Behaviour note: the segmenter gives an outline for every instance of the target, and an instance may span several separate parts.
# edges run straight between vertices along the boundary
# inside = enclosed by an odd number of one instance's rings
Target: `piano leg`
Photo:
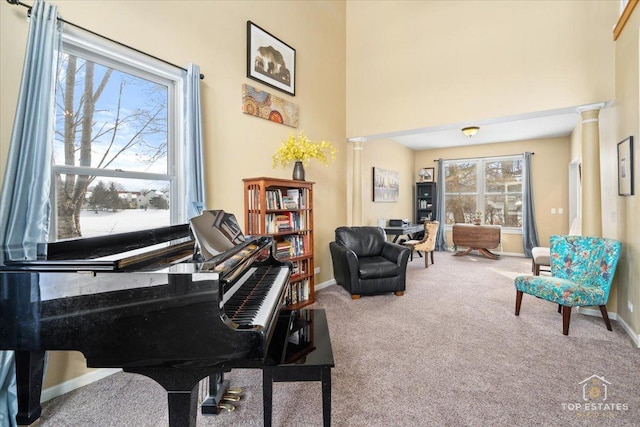
[[[41,414],[41,406],[40,402],[43,379],[45,351],[15,351],[16,377],[16,383],[18,402],[18,412],[16,416],[16,422],[20,425],[29,425],[39,418]]]
[[[184,367],[176,368],[164,367],[146,368],[143,367],[139,368],[123,368],[125,372],[135,373],[143,375],[152,379],[162,386],[167,391],[168,397],[169,427],[196,427],[198,393],[199,389],[198,384],[200,380],[212,374],[212,368],[190,368]]]
[[[197,383],[191,391],[178,390],[168,390],[169,422],[169,426],[185,426],[196,427],[197,411],[198,387]]]
[[[208,395],[201,405],[201,413],[204,415],[217,415],[220,411],[218,404],[221,402],[224,395],[229,386],[229,381],[224,379],[224,372],[219,372],[209,377],[209,393]]]

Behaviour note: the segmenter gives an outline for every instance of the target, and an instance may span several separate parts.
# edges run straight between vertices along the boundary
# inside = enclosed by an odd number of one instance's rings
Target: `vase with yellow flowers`
[[[304,181],[305,177],[304,165],[305,167],[311,159],[315,159],[328,166],[329,160],[335,160],[337,150],[330,142],[324,141],[316,142],[309,140],[302,130],[295,136],[292,132],[289,136],[281,145],[277,151],[272,157],[273,167],[286,167],[294,162],[293,179]]]

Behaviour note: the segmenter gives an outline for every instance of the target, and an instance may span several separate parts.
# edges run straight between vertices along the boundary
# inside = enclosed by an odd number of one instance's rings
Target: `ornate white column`
[[[586,236],[602,236],[601,176],[600,169],[600,158],[599,127],[598,118],[600,109],[605,105],[601,103],[578,108],[578,112],[581,114],[582,122],[582,228],[582,234]]]
[[[350,138],[349,140],[353,145],[353,171],[352,194],[352,225],[357,226],[362,224],[362,158],[363,142],[367,139],[363,138]]]

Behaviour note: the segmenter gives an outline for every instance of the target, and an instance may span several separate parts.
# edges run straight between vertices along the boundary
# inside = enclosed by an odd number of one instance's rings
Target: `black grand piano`
[[[0,271],[0,349],[16,351],[16,362],[19,412],[17,418],[19,424],[30,424],[40,416],[40,398],[45,350],[77,350],[84,354],[89,368],[117,367],[150,377],[168,391],[169,426],[196,426],[199,381],[210,377],[210,396],[205,402],[215,414],[222,391],[228,384],[222,375],[235,367],[261,367],[278,321],[291,271],[290,266],[273,258],[273,238],[265,236],[243,236],[234,216],[223,211],[206,211],[188,224],[101,237],[71,240],[41,245],[38,259],[27,261],[7,261]]]

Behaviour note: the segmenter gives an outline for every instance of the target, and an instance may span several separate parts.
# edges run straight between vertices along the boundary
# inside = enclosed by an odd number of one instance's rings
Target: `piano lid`
[[[234,248],[239,245],[245,242],[245,237],[242,232],[235,216],[222,210],[210,210],[202,212],[199,216],[191,218],[190,223],[192,231],[196,241],[197,248],[202,256],[203,260],[207,261],[222,253]]]

